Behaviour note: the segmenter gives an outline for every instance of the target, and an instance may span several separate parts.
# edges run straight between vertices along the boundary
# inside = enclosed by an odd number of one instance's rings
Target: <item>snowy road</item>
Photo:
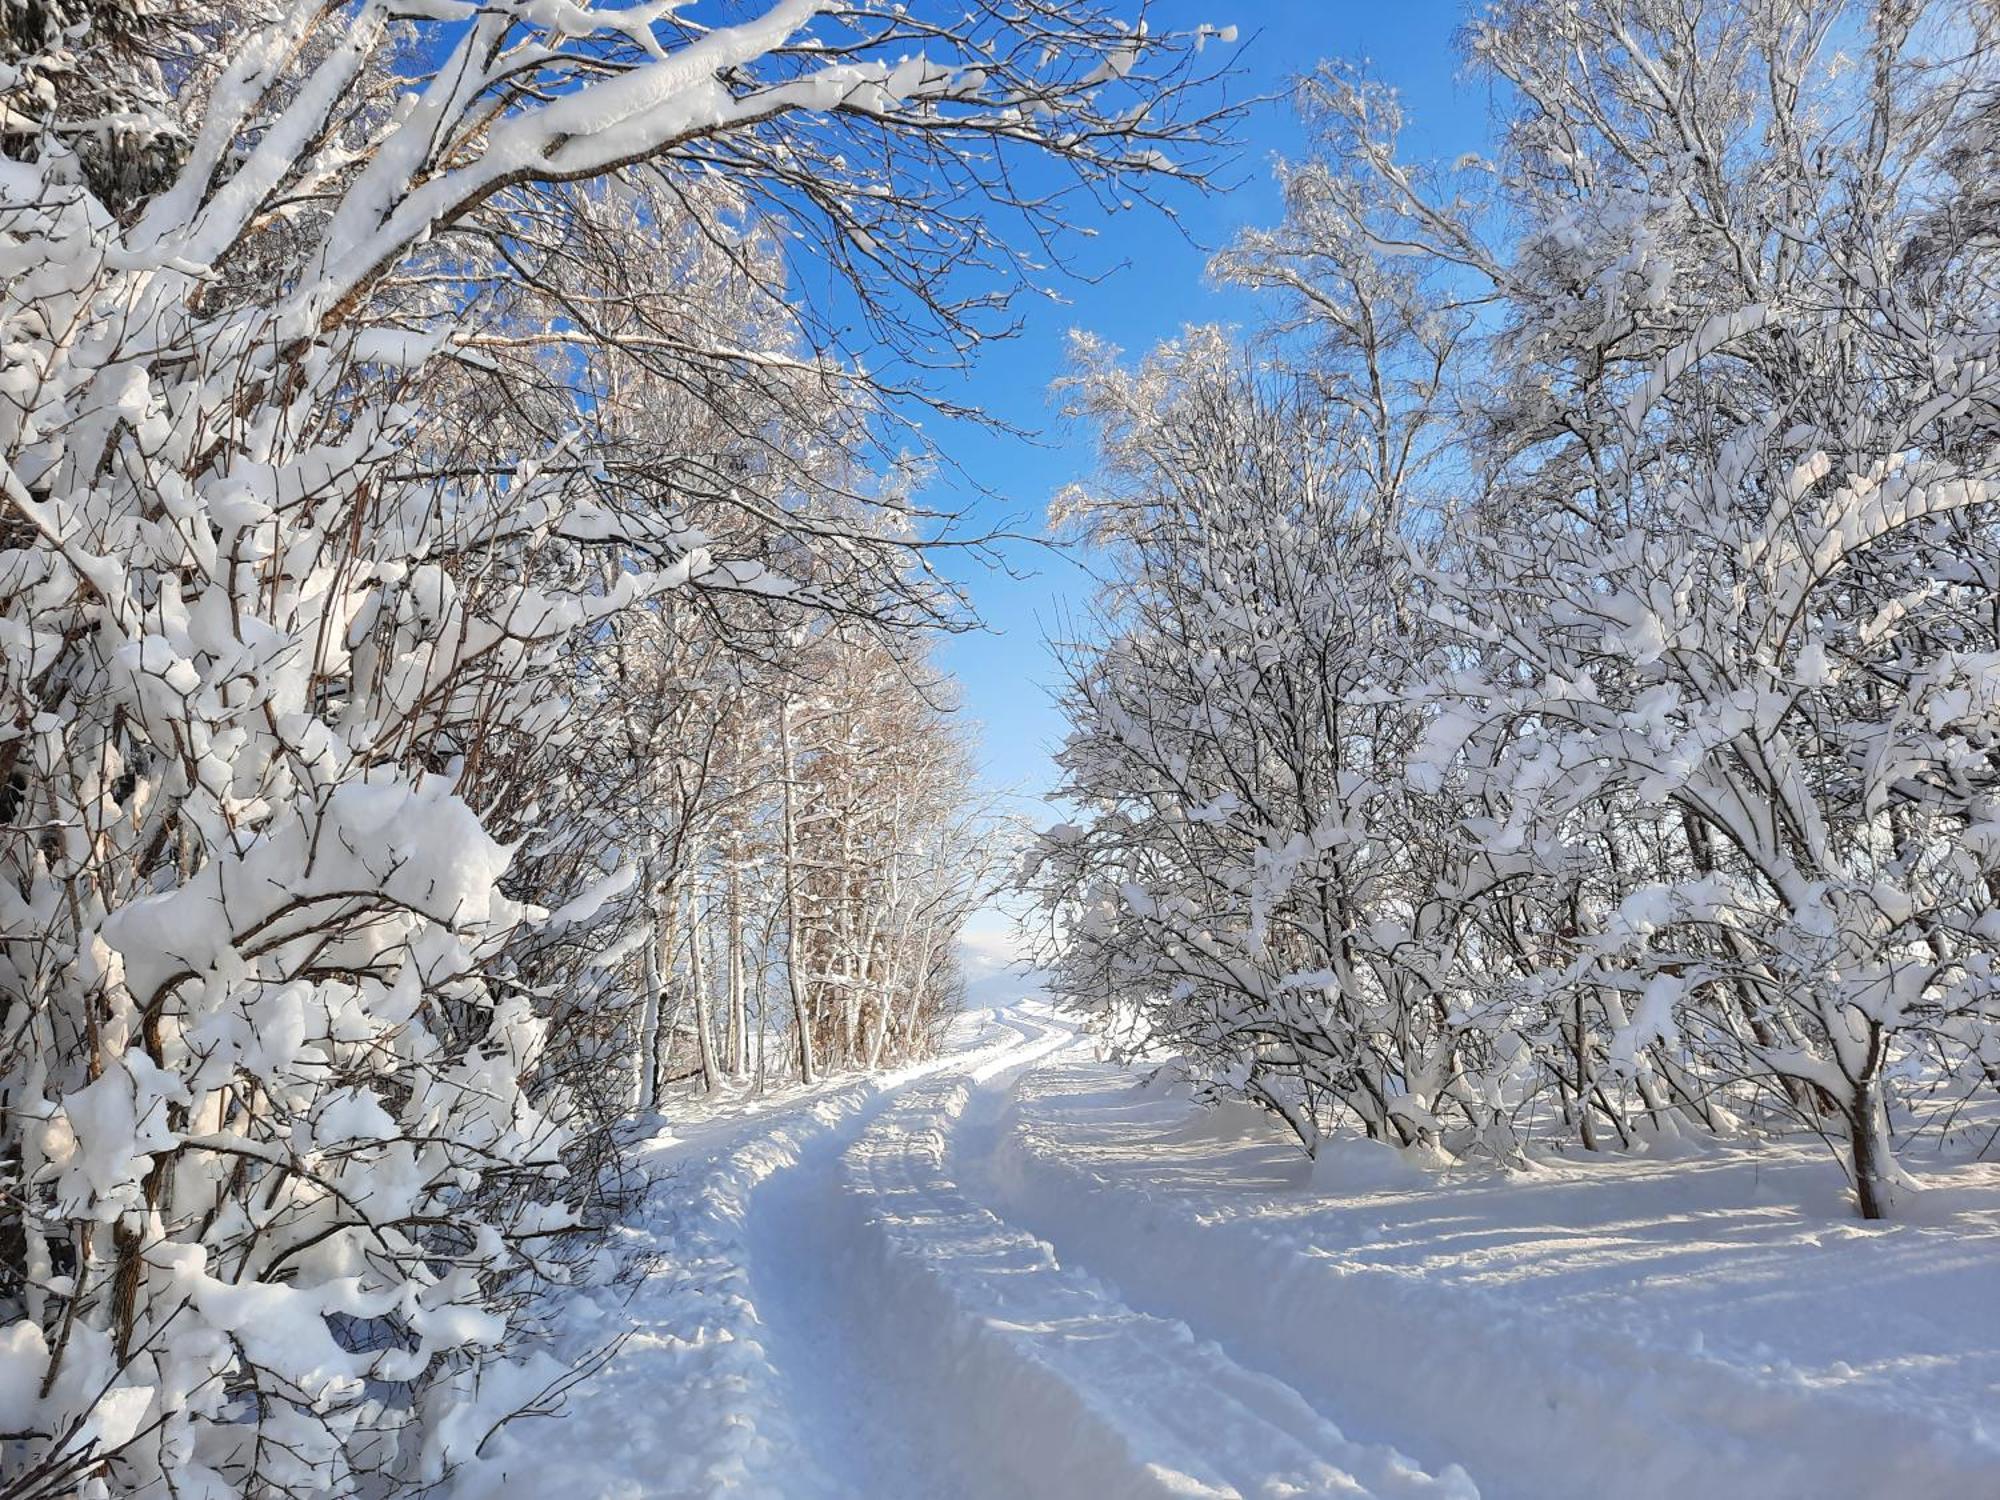
[[[1600,1254],[1549,1228],[1552,1185],[1509,1190],[1510,1218],[1465,1185],[1441,1187],[1365,1150],[1333,1156],[1313,1174],[1255,1116],[1192,1113],[1185,1099],[1095,1061],[1090,1044],[1036,1002],[967,1017],[944,1059],[877,1080],[845,1083],[708,1122],[654,1148],[670,1175],[631,1237],[659,1260],[636,1285],[576,1298],[575,1346],[630,1335],[605,1373],[572,1394],[567,1420],[508,1427],[460,1496],[557,1495],[573,1500],[723,1495],[876,1500],[1320,1495],[1558,1500],[1580,1497],[2000,1495],[2000,1327],[1957,1263],[1930,1265],[1921,1229],[1849,1243],[1814,1220],[1797,1241],[1767,1212],[1687,1211],[1649,1247],[1629,1236],[1633,1182],[1584,1182]],[[1873,1255],[1906,1303],[1859,1325],[1881,1358],[1865,1368],[1837,1339],[1818,1339],[1770,1279],[1802,1243],[1848,1292]],[[1603,1295],[1602,1247],[1616,1244],[1627,1285],[1658,1280],[1666,1327]],[[1785,1335],[1794,1348],[1729,1347],[1730,1335]],[[1958,1251],[1991,1262],[2000,1234],[1967,1245],[1959,1225]],[[1959,1305],[1962,1316],[1925,1325],[1926,1304]]]

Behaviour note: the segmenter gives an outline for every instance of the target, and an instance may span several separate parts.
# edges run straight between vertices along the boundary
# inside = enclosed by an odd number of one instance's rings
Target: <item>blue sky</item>
[[[1188,238],[1149,209],[1084,221],[1097,231],[1076,257],[1081,268],[1104,278],[1095,284],[1058,283],[1066,302],[1023,305],[1027,323],[1017,338],[984,348],[973,368],[945,388],[1014,425],[1041,431],[1039,445],[961,425],[932,432],[956,466],[1001,497],[991,500],[945,471],[926,498],[945,508],[971,507],[990,523],[1020,517],[1024,530],[1040,532],[1047,501],[1066,484],[1088,475],[1092,459],[1088,433],[1061,431],[1047,399],[1048,384],[1062,372],[1066,331],[1086,327],[1134,356],[1191,322],[1248,323],[1257,309],[1250,295],[1214,288],[1203,273],[1208,254],[1246,225],[1275,223],[1281,210],[1269,167],[1275,156],[1299,154],[1302,139],[1287,104],[1259,106],[1239,128],[1239,156],[1221,175],[1222,191],[1176,199]],[[1330,0],[1172,0],[1155,11],[1155,26],[1234,23],[1239,29],[1231,91],[1243,97],[1283,93],[1287,80],[1324,57],[1366,62],[1372,74],[1399,89],[1408,123],[1404,149],[1413,155],[1452,157],[1484,143],[1487,111],[1484,90],[1461,82],[1452,40],[1464,10],[1451,0],[1408,0],[1399,4]],[[1019,545],[1009,551],[1015,567],[1036,574],[1024,581],[969,568],[963,573],[988,630],[950,641],[941,658],[964,686],[967,714],[981,727],[983,780],[989,788],[1024,793],[1016,809],[1042,819],[1053,815],[1038,799],[1055,783],[1051,754],[1062,738],[1063,724],[1050,699],[1055,673],[1043,639],[1064,613],[1088,601],[1095,587],[1078,560]]]

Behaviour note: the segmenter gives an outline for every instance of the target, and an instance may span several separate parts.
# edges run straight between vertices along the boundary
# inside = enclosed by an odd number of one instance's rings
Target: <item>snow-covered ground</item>
[[[1126,1496],[1725,1497],[2000,1497],[2000,1171],[1960,1167],[1902,1223],[1855,1222],[1827,1155],[1742,1145],[1668,1163],[1615,1157],[1444,1179],[1357,1144],[1307,1164],[1252,1110],[1198,1111],[1178,1088],[1096,1062],[1091,1044],[1036,1001],[968,1015],[945,1058],[902,1073],[719,1110],[648,1147],[664,1180],[623,1240],[650,1275],[575,1297],[566,1318],[572,1358],[627,1335],[606,1369],[569,1393],[563,1419],[515,1422],[459,1482],[459,1498],[750,1496],[897,1499]]]

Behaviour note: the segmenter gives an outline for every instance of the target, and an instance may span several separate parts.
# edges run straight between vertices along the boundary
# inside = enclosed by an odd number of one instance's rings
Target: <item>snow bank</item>
[[[1339,1149],[1313,1175],[1317,1195],[1288,1186],[1281,1140],[1193,1156],[1170,1139],[1185,1102],[1136,1102],[1124,1074],[1077,1064],[1035,1074],[989,1168],[1002,1211],[1117,1282],[1133,1306],[1180,1317],[1253,1367],[1279,1371],[1315,1404],[1430,1459],[1464,1462],[1491,1500],[1684,1500],[1691,1495],[1883,1497],[2000,1494],[2000,1427],[1992,1401],[2000,1373],[2000,1180],[1964,1191],[1952,1226],[1859,1227],[1832,1191],[1811,1211],[1796,1206],[1826,1174],[1825,1162],[1771,1152],[1722,1155],[1694,1170],[1625,1159],[1484,1181],[1426,1185],[1420,1176],[1370,1181],[1351,1150]]]
[[[1334,1136],[1322,1139],[1313,1159],[1307,1181],[1311,1190],[1323,1194],[1371,1190],[1416,1188],[1425,1185],[1424,1172],[1400,1151],[1389,1143],[1349,1136]]]
[[[1226,1099],[1197,1109],[1171,1132],[1171,1140],[1186,1144],[1233,1143],[1266,1139],[1274,1127],[1273,1117],[1260,1106],[1243,1099]]]

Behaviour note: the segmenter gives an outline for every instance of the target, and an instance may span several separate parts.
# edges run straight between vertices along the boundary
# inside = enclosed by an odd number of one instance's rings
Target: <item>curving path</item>
[[[1834,1390],[1790,1367],[1711,1355],[1681,1330],[1671,1346],[1619,1310],[1639,1305],[1592,1288],[1688,1251],[1698,1237],[1645,1186],[1662,1237],[1654,1255],[1591,1196],[1573,1233],[1542,1204],[1529,1207],[1521,1234],[1471,1186],[1440,1189],[1366,1155],[1331,1160],[1323,1183],[1258,1120],[1244,1133],[1093,1059],[1091,1045],[1041,1003],[966,1016],[944,1057],[890,1076],[838,1083],[707,1122],[657,1148],[668,1176],[628,1235],[656,1252],[647,1275],[575,1303],[576,1335],[627,1335],[606,1371],[571,1395],[571,1422],[510,1427],[459,1497],[552,1495],[571,1500],[728,1496],[799,1500],[1099,1500],[1338,1496],[1410,1500],[1674,1500],[1694,1494],[1774,1496],[2000,1494],[2000,1444],[1978,1419],[1959,1423],[1904,1372],[1889,1394]],[[1752,1248],[1698,1246],[1712,1269],[1657,1285],[1645,1308],[1670,1307],[1682,1284],[1708,1324],[1735,1283],[1764,1305],[1776,1295]],[[1973,1370],[1980,1334],[1969,1326],[1953,1358]],[[1797,1265],[1797,1250],[1774,1240],[1768,1266]],[[1494,1183],[1509,1204],[1531,1188]],[[1738,1211],[1709,1235],[1743,1229]]]

